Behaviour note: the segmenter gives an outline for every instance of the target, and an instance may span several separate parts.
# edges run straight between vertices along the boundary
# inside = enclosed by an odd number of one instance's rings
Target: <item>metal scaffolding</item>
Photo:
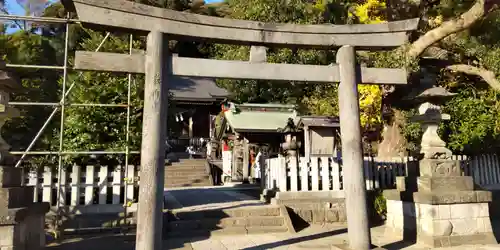
[[[14,106],[49,106],[54,107],[52,112],[34,137],[25,151],[12,151],[9,153],[21,156],[14,167],[19,167],[27,155],[58,155],[58,179],[61,179],[64,155],[125,155],[125,166],[129,165],[129,156],[132,154],[139,154],[139,151],[130,151],[130,124],[131,92],[132,74],[128,73],[127,100],[126,104],[77,103],[67,103],[66,99],[70,92],[74,88],[76,81],[84,74],[80,72],[72,83],[68,86],[68,52],[70,32],[69,31],[70,24],[76,24],[81,23],[77,20],[69,19],[69,12],[66,18],[56,18],[40,17],[0,14],[0,21],[25,21],[41,23],[48,23],[65,25],[64,60],[63,66],[36,65],[6,64],[7,68],[26,68],[39,69],[62,70],[62,95],[59,102],[9,102],[8,104]],[[104,108],[113,107],[117,107],[126,108],[127,112],[126,119],[126,129],[125,150],[119,151],[64,151],[64,137],[65,109],[67,106],[78,107],[100,107]],[[60,125],[59,151],[32,151],[33,147],[46,128],[49,123],[60,110],[61,114]],[[58,196],[56,200],[57,211],[60,211],[60,206],[61,182],[57,184]],[[99,51],[110,35],[108,31],[101,42],[95,50],[95,52]],[[133,38],[130,34],[129,43],[129,53],[132,54],[133,44]],[[124,200],[124,204],[127,205],[127,188],[125,188]],[[125,221],[127,217],[126,212],[126,206],[124,206],[125,212]],[[127,181],[125,181],[125,186],[127,185]]]

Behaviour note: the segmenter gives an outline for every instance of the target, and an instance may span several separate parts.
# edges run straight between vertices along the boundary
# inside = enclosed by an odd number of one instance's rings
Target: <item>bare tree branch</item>
[[[492,71],[485,69],[472,66],[465,64],[457,64],[453,65],[450,65],[445,68],[452,71],[453,71],[481,77],[490,87],[496,90],[500,90],[500,82],[496,77],[495,73]]]
[[[15,21],[11,21],[17,26],[18,26],[19,29],[24,30],[22,26],[19,22],[14,20]],[[9,14],[11,14],[7,11],[8,10],[4,8],[0,8],[0,12],[1,12],[8,15]],[[0,24],[4,24],[3,22]]]
[[[407,55],[408,55],[409,59],[414,59],[421,55],[427,48],[450,35],[464,30],[470,27],[475,23],[480,20],[493,10],[497,9],[500,2],[499,0],[477,0],[473,6],[469,10],[458,17],[454,19],[445,22],[438,27],[431,30],[422,36],[418,39],[411,45]]]
[[[436,59],[445,60],[449,59],[449,51],[446,50],[436,46],[430,46],[423,52],[422,56],[430,57],[431,58]]]

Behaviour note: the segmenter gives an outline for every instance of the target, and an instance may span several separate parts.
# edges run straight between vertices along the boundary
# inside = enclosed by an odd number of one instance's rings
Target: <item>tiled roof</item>
[[[229,95],[228,91],[224,89],[217,86],[214,80],[206,78],[184,77],[172,76],[168,82],[170,91],[172,93],[175,100],[196,101],[211,101],[219,99],[224,99]]]

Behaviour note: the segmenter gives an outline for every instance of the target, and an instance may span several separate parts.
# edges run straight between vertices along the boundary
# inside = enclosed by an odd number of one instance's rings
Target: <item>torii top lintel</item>
[[[68,10],[76,10],[79,20],[88,25],[95,25],[109,29],[116,29],[145,34],[152,30],[157,30],[168,34],[178,39],[205,39],[225,43],[247,45],[260,45],[290,47],[298,47],[328,49],[349,45],[371,50],[378,49],[389,49],[400,46],[406,43],[408,39],[408,32],[417,29],[419,19],[414,19],[376,24],[338,25],[308,25],[258,22],[214,17],[182,12],[159,8],[124,0],[61,0]]]

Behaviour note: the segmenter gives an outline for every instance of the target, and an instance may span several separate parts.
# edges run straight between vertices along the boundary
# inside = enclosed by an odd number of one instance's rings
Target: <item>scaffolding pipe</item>
[[[121,107],[126,108],[128,104],[110,104],[90,103],[66,103],[65,105],[66,107],[70,106],[77,107]],[[12,106],[62,106],[62,104],[61,103],[43,102],[39,103],[33,102],[9,102],[8,104]]]
[[[61,108],[60,123],[59,148],[59,152],[63,151],[63,144],[65,113],[66,86],[68,73],[68,59],[69,37],[69,22],[66,22],[65,27],[65,35],[64,58],[64,65],[62,87]],[[58,172],[57,177],[58,181],[57,186],[56,214],[56,219],[54,222],[54,228],[59,229],[59,222],[61,215],[60,207],[61,199],[61,180],[63,164],[63,160],[62,155],[59,155],[58,162]],[[69,13],[67,13],[67,19],[69,19]]]
[[[32,65],[14,64],[6,64],[6,67],[9,68],[24,68],[39,69],[43,69],[60,70],[64,70],[64,66],[50,65]]]
[[[11,151],[10,154],[15,155],[25,155],[23,154],[30,155],[104,155],[108,154],[111,155],[122,154],[126,154],[126,151],[61,151],[63,152],[55,151],[28,151],[30,152],[22,151]],[[140,151],[129,151],[129,154],[140,154]]]
[[[125,108],[129,105],[125,104],[107,104],[89,103],[77,103],[73,104],[70,104],[65,106],[80,107],[105,107],[114,108],[118,107],[121,108]]]
[[[56,107],[48,118],[42,126],[42,127],[35,136],[28,147],[24,153],[17,162],[15,166],[15,167],[19,167],[29,151],[30,151],[45,129],[50,121],[51,121],[53,117],[57,112],[59,108],[60,107]],[[96,52],[100,50],[104,43],[110,35],[108,31],[105,36],[101,42],[96,49]],[[66,93],[64,93],[64,97],[65,97],[70,94],[71,89],[75,86],[76,82],[76,81],[77,80],[73,81]],[[81,77],[84,73],[80,72],[77,78]]]
[[[27,21],[45,23],[81,23],[79,20],[75,19],[61,18],[47,17],[27,16],[16,15],[4,14],[0,14],[0,20],[19,21]]]
[[[127,102],[127,110],[126,131],[126,145],[125,162],[125,166],[128,166],[129,162],[129,144],[130,114],[131,91],[132,74],[130,72],[128,75]],[[124,225],[127,226],[127,220],[128,216],[127,212],[128,202],[127,197],[127,193],[128,179],[125,183],[124,194]],[[129,42],[129,52],[130,56],[132,54],[133,46],[133,35],[130,35]],[[125,168],[123,170],[125,173]],[[126,229],[125,232],[124,234],[126,234]]]
[[[9,105],[16,106],[50,106],[54,107],[52,112],[30,143],[25,151],[11,151],[10,153],[14,155],[22,155],[14,167],[19,167],[27,155],[58,155],[58,179],[61,179],[63,165],[63,155],[116,155],[125,154],[125,165],[129,164],[131,154],[140,154],[140,151],[130,151],[130,130],[131,94],[132,74],[128,73],[127,104],[110,104],[88,103],[67,103],[66,99],[69,94],[75,85],[77,79],[83,76],[83,72],[80,72],[67,89],[68,74],[69,66],[68,68],[69,42],[69,25],[72,23],[80,23],[80,20],[70,19],[69,12],[65,19],[60,18],[40,17],[20,16],[4,14],[0,14],[0,20],[39,22],[40,23],[65,23],[65,29],[64,66],[50,65],[35,65],[9,64],[5,65],[9,68],[39,69],[56,70],[63,70],[62,95],[60,102],[9,102]],[[126,140],[125,151],[63,151],[65,114],[65,107],[112,107],[127,108]],[[50,122],[60,109],[61,111],[59,149],[58,151],[40,151],[32,152],[31,150],[47,127]],[[56,205],[57,207],[56,212],[57,218],[55,223],[57,228],[61,213],[60,209],[61,205],[61,183],[58,181],[57,190],[58,192]],[[96,53],[101,49],[105,42],[109,38],[110,34],[108,31],[101,42],[95,50]],[[133,48],[133,36],[130,34],[129,54],[132,54]],[[128,180],[125,184],[125,204],[128,204],[126,192],[127,192]],[[128,211],[125,205],[125,215]],[[127,217],[125,216],[125,222],[127,222]]]

